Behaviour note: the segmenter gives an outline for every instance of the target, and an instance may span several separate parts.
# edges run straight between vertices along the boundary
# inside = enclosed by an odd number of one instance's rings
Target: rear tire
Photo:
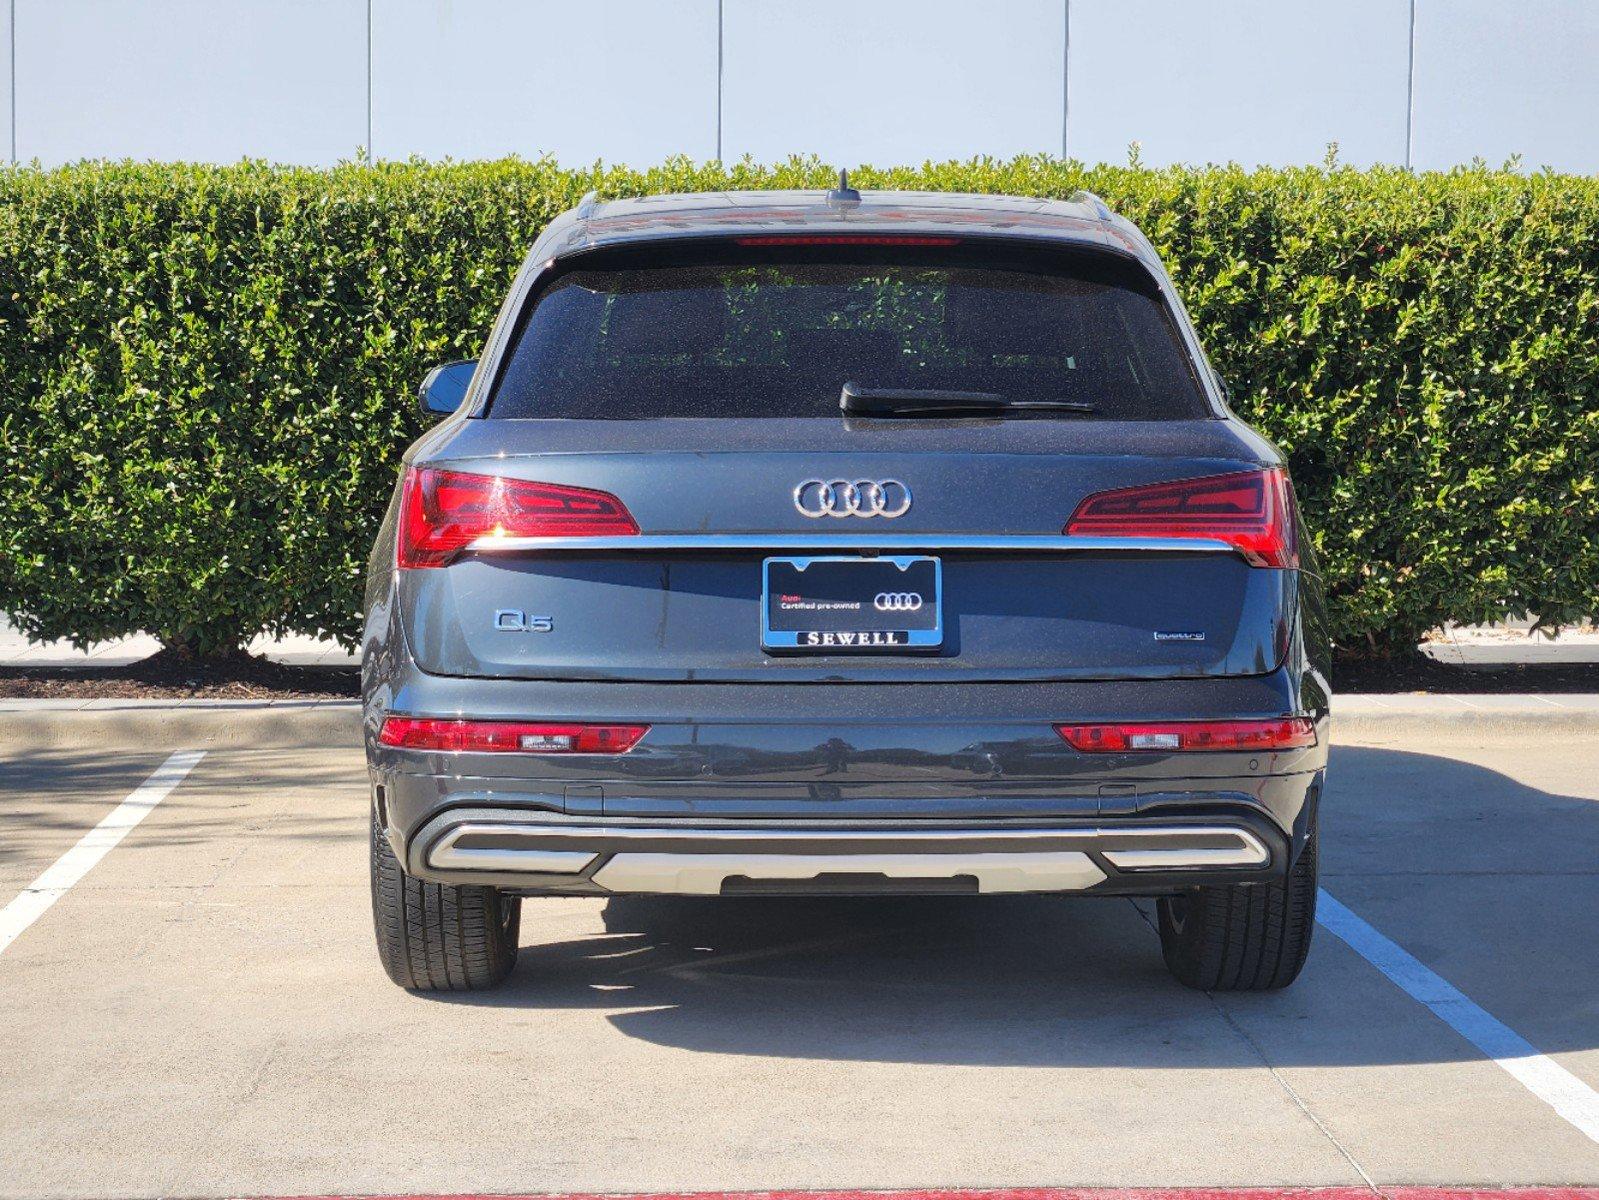
[[[1306,959],[1314,927],[1318,868],[1315,830],[1284,880],[1265,884],[1208,886],[1158,901],[1159,930],[1165,962],[1172,975],[1185,986],[1208,991],[1261,991],[1285,988],[1298,977]]]
[[[373,917],[380,959],[389,977],[403,988],[416,991],[458,991],[492,987],[511,974],[518,953],[520,897],[506,895],[494,888],[430,883],[405,874],[373,810],[370,825],[370,858]]]

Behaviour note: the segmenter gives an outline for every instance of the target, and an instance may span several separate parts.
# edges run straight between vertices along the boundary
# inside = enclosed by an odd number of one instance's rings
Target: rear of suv
[[[542,231],[477,362],[438,368],[424,385],[424,406],[451,414],[411,447],[370,561],[363,674],[365,742],[372,784],[372,894],[380,958],[394,982],[418,990],[487,987],[507,977],[517,956],[521,900],[540,896],[1064,893],[1156,897],[1165,962],[1180,982],[1205,989],[1278,989],[1300,973],[1314,925],[1317,811],[1326,761],[1329,686],[1320,583],[1281,456],[1235,415],[1149,242],[1090,194],[1064,201],[920,193],[858,193],[843,185],[831,192],[722,193],[583,204]]]

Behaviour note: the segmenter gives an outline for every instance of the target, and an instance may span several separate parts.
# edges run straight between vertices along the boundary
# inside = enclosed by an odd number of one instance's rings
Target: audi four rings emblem
[[[793,491],[794,504],[802,515],[814,519],[831,516],[838,518],[850,517],[895,519],[907,513],[912,503],[911,491],[906,484],[894,479],[878,480],[810,479],[799,484]]]
[[[913,612],[919,610],[923,605],[923,597],[917,593],[908,592],[894,593],[884,592],[876,595],[873,606],[880,611],[904,611]]]

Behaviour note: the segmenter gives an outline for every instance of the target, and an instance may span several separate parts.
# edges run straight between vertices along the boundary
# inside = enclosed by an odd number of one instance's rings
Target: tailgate
[[[431,673],[525,678],[771,680],[825,677],[890,680],[1155,678],[1265,673],[1279,662],[1287,643],[1286,615],[1294,611],[1291,572],[1255,569],[1228,554],[985,554],[927,551],[942,563],[943,640],[935,649],[777,653],[761,646],[762,559],[760,554],[523,555],[479,556],[452,566],[407,596],[408,605],[429,615],[412,623],[418,665]]]
[[[1109,489],[1244,470],[1257,464],[1243,456],[1174,456],[1084,450],[1095,439],[1088,423],[1060,429],[1052,422],[1046,436],[1075,442],[1052,453],[997,453],[986,447],[843,455],[751,448],[734,451],[534,455],[448,463],[451,468],[602,490],[619,498],[639,525],[638,537],[524,546],[510,538],[499,548],[470,550],[442,569],[400,571],[400,601],[419,667],[437,675],[551,679],[773,681],[826,678],[891,681],[1159,678],[1260,674],[1273,669],[1286,651],[1296,605],[1297,571],[1251,566],[1238,553],[1172,542],[1173,549],[1062,535],[1063,524],[1086,497]],[[936,559],[940,575],[941,641],[936,646],[778,652],[762,646],[763,565],[768,558],[894,555]],[[796,503],[795,489],[807,480],[901,481],[912,498],[901,515],[807,517]]]

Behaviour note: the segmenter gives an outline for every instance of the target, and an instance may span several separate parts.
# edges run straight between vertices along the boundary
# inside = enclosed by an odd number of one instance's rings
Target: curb
[[[344,746],[357,751],[362,745],[361,706],[358,700],[141,700],[68,700],[0,699],[0,740],[37,750],[82,749],[87,742],[117,747],[186,745],[206,749],[235,748],[313,749]]]
[[[1352,694],[1333,698],[1333,743],[1378,739],[1409,734],[1493,736],[1526,736],[1552,733],[1599,734],[1599,694]]]
[[[355,749],[362,745],[360,701],[338,699],[304,700],[123,699],[113,700],[0,699],[0,734],[6,741],[40,749],[81,748],[86,741],[112,745],[187,744],[210,748],[320,748],[343,745]],[[1514,736],[1563,732],[1578,735],[1599,735],[1599,694],[1440,695],[1426,694],[1336,696],[1333,708],[1334,742],[1366,741],[1408,735]]]

